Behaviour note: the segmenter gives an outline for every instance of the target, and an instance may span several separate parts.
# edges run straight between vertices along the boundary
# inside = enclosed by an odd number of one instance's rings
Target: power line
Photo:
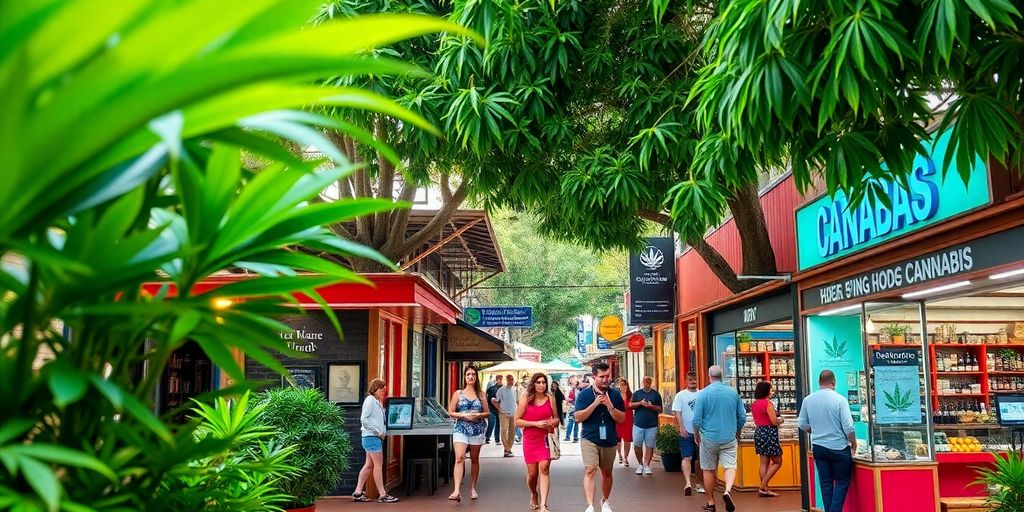
[[[626,288],[627,284],[621,284],[619,285],[535,285],[513,286],[478,286],[473,289],[536,289],[559,288]]]

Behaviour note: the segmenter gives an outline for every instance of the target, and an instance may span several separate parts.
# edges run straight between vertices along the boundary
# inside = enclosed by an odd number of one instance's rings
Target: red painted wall
[[[762,195],[761,201],[776,259],[778,272],[793,272],[796,268],[796,252],[794,211],[801,200],[791,175]],[[712,302],[728,298],[731,294],[711,271],[700,256],[694,250],[688,250],[676,260],[678,304],[677,311],[683,314],[688,314]],[[734,221],[731,219],[705,238],[709,244],[720,252],[734,269],[741,270],[742,262],[740,239]]]

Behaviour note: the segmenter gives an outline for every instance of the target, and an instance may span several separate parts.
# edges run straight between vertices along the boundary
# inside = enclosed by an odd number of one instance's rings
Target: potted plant
[[[342,474],[348,467],[348,457],[351,451],[350,440],[345,430],[341,409],[329,402],[319,389],[287,387],[265,391],[256,396],[253,406],[264,408],[261,422],[277,430],[276,442],[295,447],[295,453],[288,458],[288,463],[297,468],[300,474],[282,480],[280,487],[282,492],[293,497],[292,501],[285,505],[286,510],[313,512],[318,499],[330,492],[338,483]]]
[[[905,343],[906,335],[909,327],[896,324],[890,324],[881,328],[881,333],[888,335],[892,343],[901,344]]]
[[[1011,451],[1004,455],[997,453],[993,455],[995,459],[992,466],[975,468],[979,476],[974,485],[985,485],[989,491],[986,502],[992,512],[1024,512],[1024,459],[1019,453]]]
[[[662,466],[666,472],[681,472],[681,459],[679,446],[680,432],[677,426],[672,424],[666,424],[659,427],[656,437],[656,448],[659,453],[661,458]]]
[[[740,352],[746,352],[750,351],[750,346],[752,338],[751,334],[744,332],[740,332],[736,337],[737,342]]]

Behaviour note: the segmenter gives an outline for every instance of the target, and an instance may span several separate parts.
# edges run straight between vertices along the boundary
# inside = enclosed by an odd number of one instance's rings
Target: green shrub
[[[252,406],[263,408],[262,422],[277,430],[276,441],[281,444],[294,447],[295,451],[288,459],[289,463],[297,468],[300,473],[281,481],[282,492],[295,497],[289,507],[296,508],[312,505],[336,486],[342,474],[348,467],[348,457],[352,449],[348,434],[344,430],[344,422],[341,410],[335,405],[326,400],[322,392],[316,389],[285,387],[266,391],[258,395]]]
[[[1024,459],[1018,452],[1009,452],[1005,455],[995,454],[995,461],[993,467],[981,467],[977,468],[979,476],[974,484],[987,486],[990,494],[988,502],[994,512],[1024,512]]]
[[[667,454],[680,453],[679,444],[680,432],[678,426],[671,424],[666,424],[659,427],[656,437],[656,448],[659,453]]]

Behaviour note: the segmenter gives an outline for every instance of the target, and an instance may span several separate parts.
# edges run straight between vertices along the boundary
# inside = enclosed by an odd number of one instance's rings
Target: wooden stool
[[[993,509],[986,503],[985,498],[977,497],[948,497],[946,498],[940,498],[941,508],[941,512],[987,512]]]
[[[437,475],[434,460],[430,458],[413,458],[406,460],[404,476],[406,480],[406,496],[410,495],[414,487],[418,488],[419,477],[422,475],[426,478],[429,486],[429,495],[433,496],[437,488]]]

